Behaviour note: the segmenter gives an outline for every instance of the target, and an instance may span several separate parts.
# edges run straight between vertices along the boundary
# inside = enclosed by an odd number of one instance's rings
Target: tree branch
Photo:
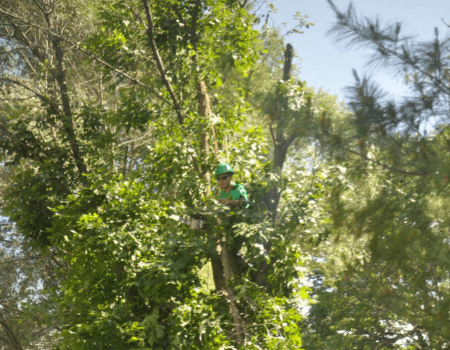
[[[162,82],[166,88],[172,100],[173,106],[177,113],[178,119],[180,126],[183,126],[184,122],[184,117],[181,112],[181,107],[178,101],[174,91],[169,81],[158,49],[156,44],[154,30],[154,24],[151,10],[149,6],[148,0],[142,0],[146,15],[148,24],[146,33],[147,33],[148,40],[152,50],[157,66],[160,76]]]
[[[347,148],[341,145],[337,145],[337,147],[349,153],[351,153],[356,155],[364,159],[374,163],[380,166],[384,169],[389,170],[407,175],[420,176],[426,176],[430,174],[426,172],[421,172],[409,171],[392,167],[381,162],[375,159],[370,158],[356,151]],[[307,131],[306,130],[306,134],[317,139],[321,141],[319,137],[313,135]],[[299,126],[295,125],[292,126],[294,127],[303,130],[303,128]],[[284,120],[282,121],[289,122],[288,121],[281,117],[278,118],[282,120]],[[292,135],[292,133],[290,137],[294,136]]]
[[[269,127],[271,134],[271,135],[274,145],[276,144],[276,141],[273,130],[272,123],[269,125]]]
[[[366,160],[374,163],[380,166],[384,169],[388,170],[407,175],[420,176],[425,176],[429,175],[429,173],[423,172],[417,172],[404,170],[389,166],[375,159],[373,159],[365,155],[358,152],[339,145],[337,146],[346,152],[354,154]]]
[[[238,2],[240,3],[239,4],[240,8],[245,8],[246,4],[247,6],[247,1],[249,0],[244,0],[243,3]]]
[[[138,21],[143,25],[146,30],[149,28],[147,26],[138,13],[135,12],[133,8],[124,3],[122,3],[123,5],[124,6],[130,10]]]
[[[190,35],[190,31],[189,27],[182,16],[182,15],[177,5],[175,4],[173,4],[172,7],[177,16],[179,21],[184,25],[184,27],[186,34]]]
[[[198,13],[199,13],[201,2],[202,1],[198,0],[196,2],[196,6],[192,17],[191,28],[191,41],[193,48],[196,53],[196,57],[197,55],[197,48],[198,36],[196,32],[197,26]]]
[[[223,268],[225,280],[225,284],[224,293],[229,304],[230,309],[232,318],[234,323],[236,340],[238,344],[242,346],[245,345],[245,335],[244,330],[242,325],[242,321],[235,299],[235,294],[234,290],[231,285],[233,279],[233,275],[230,260],[230,255],[227,244],[226,239],[224,234],[223,240],[221,246],[221,260]]]
[[[329,31],[327,35],[334,35],[339,42],[349,37],[355,37],[354,42],[366,42],[366,44],[361,44],[361,46],[365,46],[374,45],[378,52],[383,52],[385,57],[394,57],[405,63],[407,66],[411,67],[435,83],[434,86],[442,92],[448,95],[450,92],[450,88],[442,80],[435,77],[432,72],[427,71],[419,66],[411,59],[409,54],[406,50],[407,45],[399,45],[399,41],[401,40],[405,41],[405,38],[401,39],[397,38],[393,41],[391,40],[388,42],[394,45],[394,49],[385,46],[384,44],[386,40],[382,40],[378,39],[386,36],[384,33],[376,32],[377,36],[375,39],[373,36],[368,35],[363,31],[368,27],[358,27],[358,22],[352,18],[354,16],[354,9],[349,7],[349,11],[346,13],[341,12],[331,0],[327,0],[338,18],[337,24],[332,28]],[[346,35],[343,29],[343,26],[352,33]],[[395,49],[399,48],[404,51],[399,52],[395,50]],[[372,25],[369,21],[367,25]]]
[[[2,133],[6,136],[14,140],[24,147],[24,148],[29,149],[28,145],[27,145],[19,138],[13,133],[10,131],[8,129],[4,124],[3,121],[0,121],[0,133]],[[35,152],[31,152],[29,153],[34,155],[30,158],[35,160],[41,163],[44,163],[44,161],[40,156],[40,155]]]
[[[162,96],[159,92],[147,85],[132,77],[128,74],[114,67],[93,53],[79,46],[79,43],[75,43],[72,41],[54,32],[34,23],[32,23],[22,17],[10,12],[6,10],[0,6],[0,13],[2,13],[40,30],[47,34],[55,37],[60,39],[65,42],[73,46],[77,50],[83,53],[92,59],[98,62],[102,65],[108,68],[132,82],[140,86],[149,91],[157,98],[165,103],[170,104],[170,102]]]
[[[12,263],[34,259],[42,259],[42,257],[38,255],[34,256],[32,256],[23,258],[10,260],[4,261],[0,261],[0,265]]]
[[[61,111],[60,111],[58,106],[54,103],[47,97],[37,92],[31,88],[17,80],[11,78],[5,77],[0,77],[0,81],[2,80],[19,86],[33,93],[33,94],[44,102],[48,104],[57,115],[61,116]]]
[[[23,349],[19,341],[16,336],[6,322],[5,322],[0,319],[0,324],[3,328],[9,337],[12,341],[12,344],[10,343],[16,350],[21,350]]]

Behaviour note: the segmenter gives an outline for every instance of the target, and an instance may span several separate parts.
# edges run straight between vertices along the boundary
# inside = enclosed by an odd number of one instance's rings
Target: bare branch
[[[33,1],[38,8],[39,8],[41,12],[47,15],[51,14],[51,11],[47,11],[44,7],[45,7],[45,4],[40,5],[42,4],[37,0],[33,0]]]

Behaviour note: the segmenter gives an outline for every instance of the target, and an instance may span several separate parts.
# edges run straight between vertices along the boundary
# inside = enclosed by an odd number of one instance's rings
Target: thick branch
[[[0,324],[7,334],[8,336],[12,341],[12,343],[10,343],[13,347],[14,349],[19,350],[23,350],[23,349],[19,341],[16,336],[6,322],[0,320]]]
[[[288,102],[286,97],[278,90],[278,96],[276,106],[274,113],[277,127],[275,136],[271,124],[270,129],[274,143],[273,169],[280,177],[282,171],[283,165],[285,161],[288,149],[291,144],[299,135],[299,131],[295,130],[286,138],[285,131],[290,122],[283,118],[283,113],[285,113],[288,108]],[[277,214],[277,210],[280,200],[281,194],[281,190],[278,184],[274,183],[270,189],[265,194],[264,200],[268,207],[270,217],[275,225]],[[285,58],[283,72],[283,80],[287,82],[290,78],[290,73],[292,66],[293,52],[293,48],[291,44],[288,43],[284,54]],[[265,286],[269,266],[266,261],[260,263],[259,268],[256,274],[256,283],[261,286]],[[269,252],[271,249],[271,244],[269,243],[264,245],[265,249]]]
[[[292,65],[293,55],[293,47],[292,45],[288,43],[287,46],[285,53],[285,59],[283,71],[283,80],[285,81],[289,80],[291,76],[290,73]]]

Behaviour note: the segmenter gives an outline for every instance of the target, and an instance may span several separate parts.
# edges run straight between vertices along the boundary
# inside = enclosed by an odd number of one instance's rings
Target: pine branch
[[[426,176],[430,174],[426,172],[421,172],[409,171],[393,167],[383,163],[375,159],[369,157],[356,151],[338,145],[339,148],[349,153],[354,154],[370,162],[372,162],[380,166],[384,169],[388,170],[407,175],[420,176]]]
[[[16,262],[29,260],[36,259],[42,259],[42,257],[38,255],[34,255],[36,256],[31,256],[17,259],[2,261],[0,261],[0,265],[14,263]]]

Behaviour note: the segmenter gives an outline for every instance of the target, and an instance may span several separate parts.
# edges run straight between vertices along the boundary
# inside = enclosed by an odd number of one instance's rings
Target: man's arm
[[[243,196],[239,196],[241,197],[237,200],[227,199],[220,199],[219,202],[223,204],[228,205],[231,207],[245,207],[247,204],[247,202]]]

